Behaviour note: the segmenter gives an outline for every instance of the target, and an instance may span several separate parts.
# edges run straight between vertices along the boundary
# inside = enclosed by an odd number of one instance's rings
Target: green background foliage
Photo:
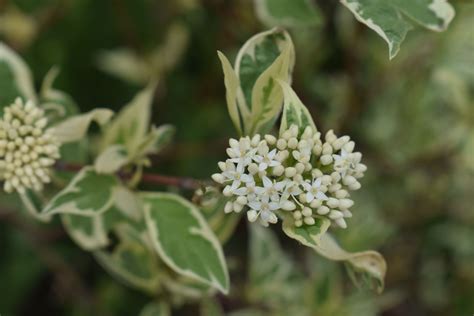
[[[238,228],[223,247],[230,271],[231,291],[228,297],[212,292],[204,302],[199,296],[192,299],[190,293],[204,293],[207,288],[168,272],[167,285],[172,293],[173,315],[236,315],[468,315],[474,311],[474,247],[474,225],[472,189],[474,185],[474,34],[474,6],[467,1],[455,1],[456,16],[445,33],[429,32],[418,26],[408,33],[396,57],[389,62],[386,44],[376,33],[357,21],[348,9],[337,1],[299,1],[312,7],[302,23],[283,22],[293,39],[296,55],[292,86],[311,114],[319,130],[352,135],[369,168],[361,190],[355,196],[354,216],[349,222],[349,229],[334,232],[340,244],[350,251],[377,249],[385,256],[389,267],[382,296],[354,288],[342,266],[329,261],[284,236],[281,230],[261,230],[230,218],[228,226]],[[224,158],[227,138],[237,136],[226,109],[225,89],[221,67],[216,51],[220,49],[232,62],[247,38],[276,24],[274,19],[264,19],[251,1],[197,0],[96,1],[92,0],[12,0],[0,2],[0,38],[22,56],[31,68],[37,90],[52,65],[58,65],[61,71],[53,87],[68,92],[82,113],[101,106],[118,111],[145,86],[138,78],[155,78],[158,82],[153,99],[151,122],[157,126],[170,123],[176,127],[175,142],[157,155],[151,156],[152,172],[206,179],[216,171],[216,162]],[[27,216],[17,198],[0,194],[0,315],[139,315],[143,307],[150,304],[141,314],[168,313],[168,307],[150,302],[150,296],[136,289],[161,287],[152,280],[129,287],[130,281],[118,282],[93,259],[99,256],[116,261],[143,276],[163,263],[143,251],[149,246],[126,235],[129,230],[113,224],[125,215],[114,208],[106,213],[103,224],[125,242],[118,248],[92,254],[81,249],[66,235],[59,216],[47,225],[37,223]],[[138,76],[115,76],[102,70],[100,53],[126,49],[128,53],[115,64],[138,71]],[[12,84],[8,79],[9,70],[0,62],[0,90]],[[88,160],[74,144],[68,151],[71,160]],[[141,190],[166,190],[170,188],[142,185]],[[9,18],[14,27],[14,33],[4,26]],[[132,231],[143,229],[143,223],[138,220]],[[211,228],[213,215],[217,213],[210,209],[208,216]],[[227,225],[219,238],[228,239]],[[85,221],[82,230],[88,231],[92,225]],[[403,23],[416,24],[409,16]],[[261,264],[271,257],[271,265]]]

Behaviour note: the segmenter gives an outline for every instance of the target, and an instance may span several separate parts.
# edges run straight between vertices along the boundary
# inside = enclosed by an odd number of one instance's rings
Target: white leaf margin
[[[432,0],[432,3],[428,7],[436,16],[443,21],[443,25],[439,26],[435,24],[429,24],[423,23],[412,16],[409,12],[403,11],[406,15],[419,24],[432,31],[441,32],[447,29],[448,26],[455,16],[455,12],[453,8],[447,0]],[[346,0],[340,0],[341,4],[347,7],[358,21],[364,24],[375,32],[386,41],[389,47],[389,58],[392,59],[397,55],[400,49],[400,44],[405,38],[406,32],[402,38],[400,38],[400,43],[391,41],[387,35],[381,27],[373,22],[372,19],[365,19],[359,12],[359,2],[349,2]],[[404,17],[400,17],[404,22],[408,32],[412,27],[411,23],[405,21]],[[396,9],[402,9],[397,7]]]
[[[82,230],[76,229],[71,226],[71,220],[69,216],[70,214],[62,214],[61,219],[63,225],[71,238],[82,248],[87,251],[97,250],[98,249],[107,246],[109,243],[109,239],[106,232],[104,222],[102,216],[98,215],[96,216],[82,216],[92,221],[93,233],[90,235],[85,234]]]
[[[116,172],[125,165],[129,162],[128,155],[126,148],[122,145],[117,144],[111,146],[107,148],[97,157],[95,161],[94,166],[95,171],[99,174],[112,174]]]
[[[31,72],[29,68],[23,60],[19,56],[19,55],[6,45],[0,41],[0,59],[5,61],[11,65],[18,87],[24,96],[35,103],[37,102],[37,96],[34,88],[33,81],[33,77]]]
[[[253,59],[255,56],[255,47],[260,43],[268,36],[278,33],[282,33],[286,36],[289,36],[283,28],[277,27],[271,28],[273,29],[256,34],[246,41],[239,51],[235,60],[234,67],[234,71],[240,81],[240,66],[242,62],[242,59],[246,54],[251,56]],[[250,107],[246,102],[242,89],[237,90],[237,102],[239,103],[249,111],[250,111]],[[280,54],[284,47],[281,47],[281,43],[277,42],[280,49]]]
[[[198,222],[202,229],[193,229],[189,232],[194,235],[199,235],[211,243],[217,254],[221,265],[225,273],[226,283],[225,285],[220,284],[213,276],[210,270],[209,273],[211,281],[200,276],[188,269],[184,269],[176,265],[173,260],[166,253],[159,242],[159,232],[153,223],[153,219],[151,215],[151,206],[143,200],[143,204],[145,221],[151,236],[151,240],[154,247],[157,251],[161,258],[170,268],[183,275],[202,282],[216,288],[224,294],[228,294],[229,290],[229,276],[227,266],[221,246],[218,240],[197,208],[197,207],[183,198],[177,195],[169,193],[149,192],[145,192],[140,194],[144,200],[148,197],[155,198],[167,198],[175,200],[185,206],[190,210],[191,214]]]
[[[112,191],[108,200],[99,210],[95,211],[91,209],[82,210],[78,210],[74,201],[71,201],[53,209],[50,208],[55,202],[59,195],[76,192],[78,191],[76,184],[85,177],[88,171],[94,171],[93,167],[87,166],[80,170],[78,173],[68,185],[54,197],[50,201],[44,208],[42,213],[39,214],[42,216],[50,216],[56,214],[68,214],[88,216],[94,216],[102,214],[111,208],[114,203],[115,197],[117,194],[117,188],[120,186],[118,181],[116,186],[112,188]]]
[[[351,253],[342,249],[332,236],[327,233],[320,236],[320,241],[316,246],[312,246],[320,255],[334,261],[346,261],[359,270],[364,270],[368,272],[373,276],[380,280],[382,285],[379,289],[378,287],[376,292],[381,293],[383,290],[385,277],[387,269],[387,265],[385,260],[381,254],[372,250]]]
[[[105,124],[110,120],[114,113],[113,111],[108,109],[102,108],[98,108],[86,113],[74,116],[67,119],[57,124],[50,128],[50,131],[56,138],[62,144],[81,140],[85,135],[90,125],[93,121],[97,122],[101,126]]]

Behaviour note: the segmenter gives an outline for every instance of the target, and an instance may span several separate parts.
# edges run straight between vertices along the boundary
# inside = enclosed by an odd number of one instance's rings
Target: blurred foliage
[[[255,234],[241,224],[224,248],[231,270],[232,290],[230,297],[207,298],[199,308],[199,300],[178,300],[172,315],[219,315],[224,312],[231,315],[470,315],[474,310],[474,215],[473,211],[474,159],[474,5],[468,1],[453,2],[457,15],[449,29],[441,34],[423,32],[417,29],[410,33],[396,58],[389,62],[384,44],[375,34],[356,21],[349,11],[334,1],[316,1],[324,19],[310,27],[290,31],[294,39],[297,55],[293,86],[311,112],[320,130],[336,127],[336,133],[351,135],[356,141],[369,167],[363,190],[355,195],[354,217],[348,230],[336,232],[341,244],[354,251],[377,247],[386,258],[389,266],[385,293],[381,296],[356,290],[338,266],[309,252],[290,240],[278,241],[278,235],[271,234],[265,244],[255,244]],[[215,163],[223,158],[226,139],[233,136],[232,125],[226,111],[223,78],[216,52],[217,48],[233,58],[244,41],[264,28],[257,18],[251,1],[197,0],[94,1],[90,0],[9,0],[0,2],[0,37],[24,57],[32,69],[38,86],[52,65],[58,65],[61,71],[56,83],[61,90],[69,92],[83,112],[98,107],[119,108],[137,92],[148,78],[159,78],[153,117],[154,124],[173,123],[177,129],[177,142],[153,161],[153,172],[205,178],[215,171]],[[66,236],[58,220],[47,227],[23,217],[16,199],[0,194],[0,311],[0,315],[138,315],[149,299],[144,295],[117,282]],[[276,247],[268,258],[285,249],[284,259],[272,260],[268,265],[254,257],[253,247]],[[279,277],[265,283],[265,269],[277,269]],[[146,315],[161,307],[155,303],[142,312]],[[110,75],[110,63],[124,67]]]

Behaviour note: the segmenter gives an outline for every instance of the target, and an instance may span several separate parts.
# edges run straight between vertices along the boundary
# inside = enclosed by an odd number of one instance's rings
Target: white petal
[[[251,201],[247,204],[253,209],[259,211],[261,210],[261,203],[257,201]]]
[[[239,173],[243,173],[244,169],[244,165],[241,163],[240,162],[237,166],[236,171]]]
[[[321,186],[322,179],[321,178],[317,178],[313,183],[313,187],[314,185],[317,189],[318,188]]]
[[[320,191],[318,191],[316,195],[316,197],[317,199],[325,201],[329,199],[328,198],[326,194]]]
[[[263,195],[266,190],[265,189],[265,188],[257,186],[257,187],[254,188],[254,192],[258,195]]]
[[[312,193],[308,192],[306,194],[306,201],[307,203],[311,203],[314,199],[314,197]]]
[[[240,187],[233,191],[234,194],[237,195],[241,196],[247,194],[248,190],[248,188],[244,187]]]
[[[254,181],[253,176],[246,174],[242,174],[241,176],[241,180],[245,183],[253,182]]]
[[[279,203],[275,202],[270,202],[269,205],[270,210],[278,210],[280,207]]]
[[[268,188],[272,187],[272,183],[273,184],[271,180],[267,177],[265,175],[262,179],[264,187],[267,188]]]
[[[253,155],[253,160],[258,163],[261,163],[263,161],[263,157],[259,155],[255,155],[254,157]]]
[[[236,190],[239,186],[240,188],[241,183],[242,182],[238,180],[234,180],[231,186],[231,190],[232,192]]]
[[[286,183],[283,181],[279,181],[281,182],[278,182],[274,184],[274,188],[278,191],[282,191],[284,188]]]
[[[281,162],[280,162],[276,160],[272,160],[271,162],[270,160],[269,166],[271,167],[275,167],[281,165]]]
[[[267,155],[270,160],[271,160],[275,157],[276,153],[276,149],[274,149],[267,154],[269,155]]]

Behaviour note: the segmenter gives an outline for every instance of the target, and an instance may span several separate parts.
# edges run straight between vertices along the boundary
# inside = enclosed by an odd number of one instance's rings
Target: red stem
[[[160,185],[173,186],[188,190],[196,190],[202,187],[204,181],[198,180],[193,178],[185,177],[181,177],[169,176],[158,174],[143,173],[141,178],[141,182],[156,185]],[[59,171],[73,172],[77,172],[81,170],[85,165],[71,163],[61,162],[56,162],[55,169]],[[123,179],[128,179],[132,177],[132,173],[128,172],[121,172],[117,175]]]

